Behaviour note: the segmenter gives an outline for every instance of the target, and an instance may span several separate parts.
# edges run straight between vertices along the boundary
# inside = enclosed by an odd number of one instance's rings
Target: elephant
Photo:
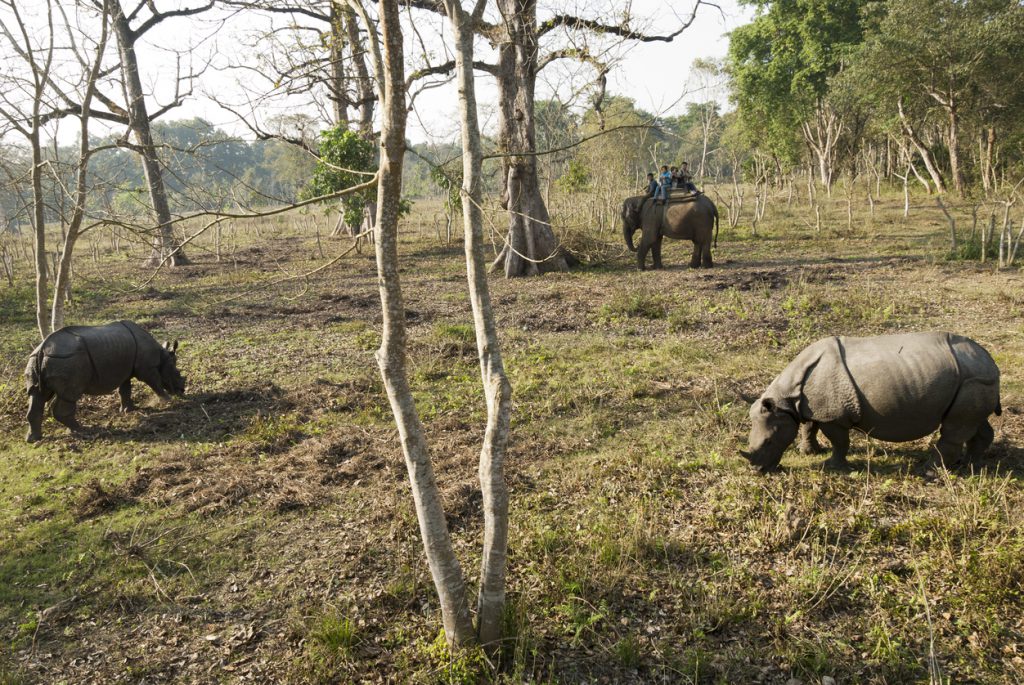
[[[663,206],[647,196],[636,196],[628,198],[624,201],[621,214],[625,241],[631,251],[637,252],[637,259],[640,270],[644,270],[648,251],[652,252],[653,268],[663,268],[661,257],[661,246],[663,237],[692,240],[694,244],[690,265],[693,268],[713,266],[712,253],[712,229],[714,229],[714,244],[717,248],[719,217],[716,205],[704,194],[687,195],[682,198],[670,196],[668,203]],[[642,227],[642,236],[638,248],[633,245],[633,233]]]
[[[184,393],[185,382],[176,365],[176,352],[179,342],[161,344],[146,331],[131,321],[119,321],[101,326],[71,326],[62,328],[48,335],[30,355],[25,372],[29,403],[27,418],[30,427],[26,439],[30,444],[42,438],[42,423],[45,404],[56,395],[51,411],[55,419],[74,431],[82,429],[75,417],[76,404],[82,395],[101,395],[119,389],[122,413],[134,409],[131,397],[131,378],[137,378],[149,386],[162,398]]]
[[[749,451],[740,454],[764,473],[775,469],[789,445],[800,435],[800,450],[806,453],[822,451],[815,438],[819,430],[829,439],[833,452],[825,466],[838,470],[846,470],[850,431],[854,429],[885,442],[905,442],[919,439],[941,429],[936,448],[942,463],[951,468],[960,464],[965,442],[967,459],[979,457],[991,444],[995,435],[987,417],[1000,414],[999,369],[987,351],[975,341],[963,336],[943,332],[901,334],[870,337],[827,337],[808,346],[788,365],[750,409]]]

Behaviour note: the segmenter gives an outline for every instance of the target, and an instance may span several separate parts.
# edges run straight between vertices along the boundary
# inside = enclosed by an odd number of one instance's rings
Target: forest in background
[[[629,99],[606,94],[596,108],[554,98],[535,102],[536,149],[544,153],[539,162],[543,183],[568,191],[621,192],[643,185],[643,175],[664,163],[687,161],[698,180],[733,178],[756,186],[779,185],[813,173],[815,183],[829,192],[836,183],[916,185],[930,193],[952,191],[957,197],[1003,198],[1024,176],[1024,74],[1017,57],[1024,49],[1024,21],[1019,3],[851,0],[843,3],[807,2],[759,3],[755,21],[732,32],[728,58],[720,62],[697,60],[689,75],[702,102],[690,102],[682,115],[664,116],[638,109]],[[168,190],[175,212],[295,203],[305,189],[317,161],[317,138],[332,122],[301,114],[279,116],[265,124],[269,133],[256,140],[234,137],[201,119],[154,122],[153,131],[167,175]],[[90,211],[111,218],[148,212],[142,164],[129,146],[111,137],[92,139],[93,147],[106,146],[90,160]],[[0,207],[9,226],[30,223],[30,151],[7,128],[0,151]],[[460,148],[455,140],[447,144],[410,144],[403,189],[409,198],[440,197],[446,189],[431,176],[434,167],[457,164]],[[77,145],[60,146],[48,140],[45,149],[48,222],[65,215],[77,162]],[[499,188],[492,163],[488,191]],[[493,152],[499,145],[493,137],[484,144]],[[731,103],[723,115],[720,101]]]

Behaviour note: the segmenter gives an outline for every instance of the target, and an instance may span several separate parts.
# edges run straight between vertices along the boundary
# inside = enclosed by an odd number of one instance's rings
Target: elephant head
[[[633,241],[633,235],[637,229],[641,228],[641,211],[644,203],[648,198],[645,196],[635,196],[626,199],[623,204],[621,215],[623,223],[623,232],[626,244],[632,252],[636,251]]]
[[[751,428],[748,441],[749,452],[740,450],[740,454],[764,473],[774,470],[780,462],[784,452],[795,440],[799,430],[800,420],[794,402],[787,398],[779,399],[768,397],[762,397],[753,403],[750,410]]]

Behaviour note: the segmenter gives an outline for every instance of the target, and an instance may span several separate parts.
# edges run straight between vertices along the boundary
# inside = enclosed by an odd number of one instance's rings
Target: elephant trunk
[[[623,223],[623,230],[625,241],[630,251],[635,252],[638,250],[634,245],[633,239],[633,235],[637,229],[636,227],[631,227],[625,220]]]

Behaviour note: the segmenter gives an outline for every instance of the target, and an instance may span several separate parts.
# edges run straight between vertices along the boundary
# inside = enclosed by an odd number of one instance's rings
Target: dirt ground
[[[723,237],[711,270],[688,270],[689,244],[667,245],[664,271],[640,273],[608,236],[608,258],[570,273],[491,283],[515,404],[508,481],[513,492],[506,641],[496,658],[448,654],[440,638],[437,602],[422,553],[400,447],[372,353],[379,343],[380,311],[372,253],[365,249],[312,278],[300,275],[324,262],[314,241],[284,225],[242,238],[228,259],[195,252],[195,265],[157,274],[147,285],[128,259],[114,253],[79,268],[71,317],[82,324],[130,317],[162,338],[181,338],[180,365],[190,384],[186,396],[164,404],[137,383],[138,413],[120,416],[115,395],[83,400],[78,415],[89,431],[75,436],[48,418],[40,445],[26,446],[21,368],[34,341],[29,285],[6,289],[0,352],[0,683],[422,682],[805,683],[979,682],[1024,682],[1024,462],[1022,282],[1019,271],[941,258],[942,226],[924,222],[821,235],[782,229]],[[803,346],[826,334],[867,335],[911,330],[954,330],[987,346],[1002,368],[1003,415],[995,420],[996,443],[982,461],[954,474],[933,465],[930,441],[896,445],[855,438],[852,474],[823,473],[819,458],[787,452],[782,472],[762,478],[735,454],[745,441],[748,405]],[[476,470],[484,413],[460,247],[413,233],[402,242],[411,374],[457,550],[472,590],[478,572],[481,516]],[[348,245],[326,240],[327,259]]]

